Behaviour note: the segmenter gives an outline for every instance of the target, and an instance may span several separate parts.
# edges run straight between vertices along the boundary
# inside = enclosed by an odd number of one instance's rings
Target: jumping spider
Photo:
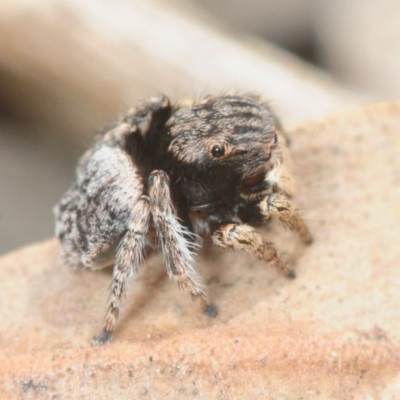
[[[93,147],[85,153],[78,164],[76,181],[55,208],[56,234],[61,241],[61,261],[70,266],[97,269],[113,265],[113,274],[108,308],[102,332],[92,340],[96,343],[105,343],[111,339],[130,276],[136,274],[148,251],[155,246],[161,249],[168,276],[176,280],[181,288],[189,292],[198,301],[209,316],[216,316],[216,309],[208,299],[199,276],[193,267],[195,251],[199,238],[210,236],[214,244],[226,248],[241,250],[269,263],[289,277],[294,277],[294,272],[278,256],[273,244],[262,239],[253,227],[265,225],[274,217],[299,234],[303,242],[310,243],[312,238],[305,224],[290,202],[291,191],[290,177],[285,170],[282,154],[281,126],[267,105],[257,96],[226,96],[207,97],[192,104],[172,107],[167,97],[150,98],[131,110],[109,130],[99,137]]]

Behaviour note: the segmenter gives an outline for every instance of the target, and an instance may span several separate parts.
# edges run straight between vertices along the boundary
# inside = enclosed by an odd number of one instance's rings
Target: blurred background
[[[260,92],[268,99],[286,124],[293,124],[305,119],[318,117],[368,101],[400,98],[400,2],[396,0],[249,0],[245,2],[238,0],[84,0],[0,0],[0,254],[29,243],[53,236],[52,208],[73,180],[75,165],[79,156],[88,146],[95,131],[144,97],[165,93],[174,101],[179,98],[231,90]]]

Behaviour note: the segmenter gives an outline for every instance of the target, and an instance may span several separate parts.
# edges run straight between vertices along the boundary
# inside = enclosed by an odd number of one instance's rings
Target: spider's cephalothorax
[[[97,344],[110,340],[125,292],[128,279],[137,271],[150,246],[156,244],[162,252],[168,275],[200,302],[208,315],[216,316],[216,309],[209,301],[201,284],[201,280],[193,267],[194,243],[198,236],[210,235],[215,245],[244,251],[270,263],[291,278],[295,273],[278,257],[273,244],[262,239],[252,227],[266,224],[273,216],[290,228],[297,231],[304,242],[311,243],[311,236],[306,226],[290,202],[291,189],[290,178],[285,169],[282,153],[283,136],[280,125],[266,104],[255,96],[210,96],[197,103],[172,107],[166,97],[152,98],[133,109],[111,129],[99,137],[95,144],[81,159],[77,171],[77,179],[55,208],[56,222],[56,233],[61,243],[63,262],[71,266],[81,266],[96,269],[114,265],[109,306],[103,331],[94,340]]]
[[[245,194],[252,191],[256,193],[265,189],[264,179],[268,170],[272,168],[274,162],[272,154],[277,142],[277,133],[271,113],[263,104],[250,97],[228,96],[224,97],[211,97],[197,105],[177,110],[167,121],[159,146],[160,167],[169,174],[174,195],[187,210],[197,210],[208,217],[229,220],[236,217],[241,201],[240,193]]]

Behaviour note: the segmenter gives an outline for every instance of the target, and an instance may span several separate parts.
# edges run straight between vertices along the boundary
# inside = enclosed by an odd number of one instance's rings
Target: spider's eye
[[[213,146],[211,150],[211,154],[216,158],[222,157],[225,153],[225,147],[223,145],[217,144]]]

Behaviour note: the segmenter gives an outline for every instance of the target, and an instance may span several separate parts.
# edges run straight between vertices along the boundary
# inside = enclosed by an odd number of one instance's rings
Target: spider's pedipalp
[[[290,278],[295,278],[295,272],[287,266],[288,265],[279,258],[273,243],[264,241],[258,233],[250,226],[245,224],[231,223],[220,225],[213,233],[212,237],[214,244],[224,248],[229,248],[235,250],[241,250],[248,254],[256,256],[260,260],[268,262],[274,267],[281,271],[284,275]]]

